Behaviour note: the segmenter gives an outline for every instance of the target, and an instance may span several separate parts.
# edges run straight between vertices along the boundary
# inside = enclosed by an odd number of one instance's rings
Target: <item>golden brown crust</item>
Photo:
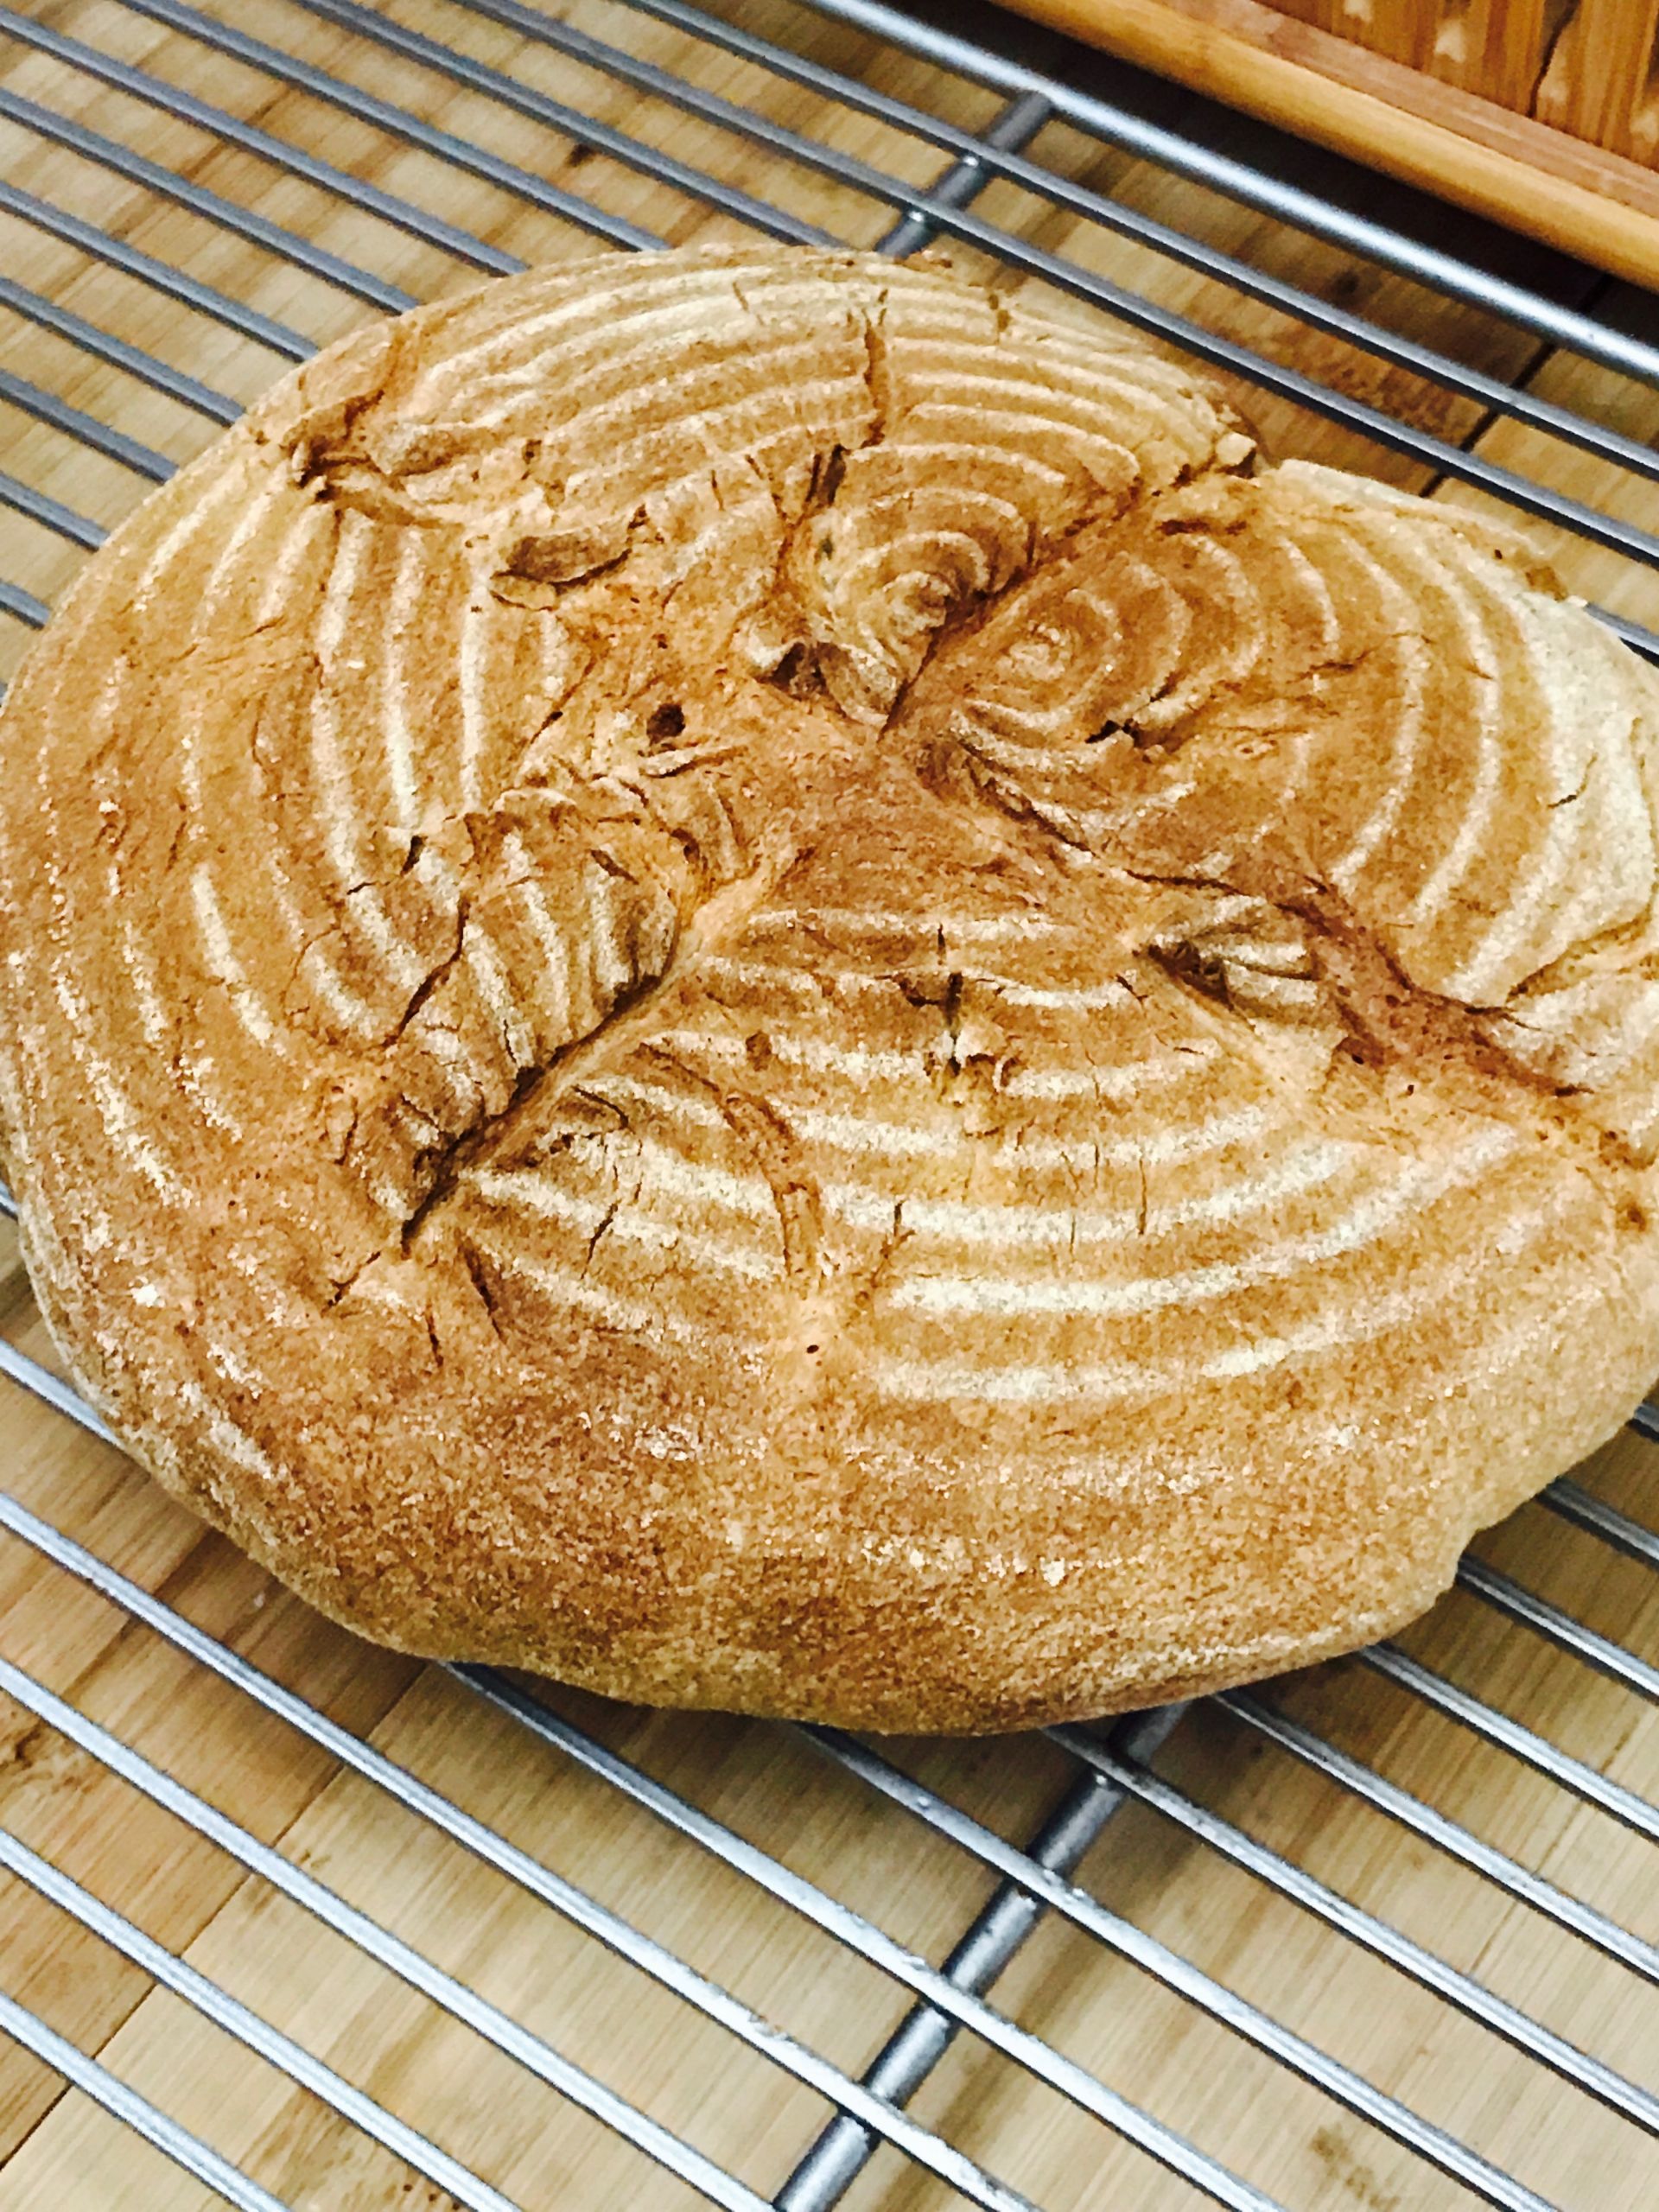
[[[854,255],[741,249],[597,260],[512,280],[360,334],[308,365],[116,533],[33,655],[0,721],[0,879],[8,913],[0,1119],[41,1308],[79,1382],[155,1474],[335,1618],[404,1649],[527,1664],[613,1694],[911,1730],[1009,1727],[1211,1688],[1353,1645],[1406,1619],[1446,1583],[1463,1541],[1609,1433],[1659,1364],[1656,682],[1497,531],[1330,471],[1255,468],[1242,430],[1179,368],[1041,326],[933,270]]]

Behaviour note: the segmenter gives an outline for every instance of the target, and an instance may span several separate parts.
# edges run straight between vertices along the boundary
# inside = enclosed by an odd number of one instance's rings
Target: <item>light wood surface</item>
[[[1659,142],[1659,119],[1646,72],[1655,21],[1648,0],[1586,0],[1554,48],[1549,73],[1536,80],[1547,22],[1531,0],[1514,11],[1502,0],[1446,11],[1454,50],[1497,56],[1495,63],[1440,73],[1433,40],[1422,35],[1440,9],[1418,5],[1340,10],[1344,30],[1357,16],[1384,27],[1375,47],[1325,28],[1330,10],[1262,4],[1262,0],[1009,0],[1020,11],[1496,219],[1639,283],[1659,282],[1659,180],[1646,165]]]
[[[0,1651],[768,2195],[779,2187],[828,2107],[20,1543],[0,1538]],[[894,1985],[435,1672],[365,1648],[309,1614],[105,1449],[1,1384],[4,1484],[29,1506],[855,2073],[906,2009]],[[696,2199],[22,1711],[0,1700],[0,1822],[536,2212],[679,2212]],[[1638,2212],[1659,2200],[1659,2148],[1148,1812],[1127,1809],[1084,1861],[1085,1885],[1217,1978],[1574,2212]],[[1468,2195],[1070,1927],[1046,1925],[997,1988],[996,2003],[1299,2212],[1452,2212]],[[1192,1793],[1647,2087],[1659,2088],[1659,1997],[1210,1707],[1186,1719],[1160,1762]],[[0,1880],[0,1986],[307,2212],[432,2212],[448,2202],[20,1886]],[[550,1690],[549,1702],[907,1942],[939,1959],[994,1885],[986,1872],[783,1731],[715,1717],[658,1716]],[[1581,1897],[1659,1941],[1653,1847],[1347,1662],[1292,1681],[1275,1694],[1344,1745]],[[1533,340],[1052,126],[1035,150],[1052,165],[1465,358],[1653,437],[1659,399],[1575,362],[1536,359]],[[977,204],[1021,234],[1425,425],[1642,519],[1651,494],[1585,456],[1484,421],[1477,410],[1000,185]],[[68,0],[43,16],[428,206],[526,258],[583,250],[567,226],[102,0]],[[984,2046],[964,2036],[920,2094],[918,2114],[1054,2212],[1179,2212],[1198,2197]],[[447,255],[37,56],[0,44],[2,79],[425,295],[475,281]],[[0,2212],[194,2212],[211,2195],[0,2041]],[[1659,1720],[1637,1698],[1454,1597],[1406,1639],[1420,1655],[1637,1790],[1659,1794]],[[273,0],[261,34],[678,240],[733,234],[729,221]],[[358,302],[179,209],[3,125],[0,171],[324,340],[365,318]],[[889,217],[451,7],[400,1],[396,14],[855,240],[874,242]],[[272,373],[268,354],[7,217],[0,219],[0,263],[9,273],[244,399]],[[1659,1579],[1530,1508],[1482,1546],[1527,1584],[1659,1662]],[[613,7],[578,4],[575,21],[913,180],[938,171],[928,149]],[[901,1764],[1005,1835],[1028,1835],[1068,1779],[1052,1744],[1024,1739],[888,1746]],[[0,362],[182,460],[209,432],[179,405],[4,315]],[[801,13],[756,3],[743,17],[975,128],[995,103]],[[5,406],[2,465],[107,523],[132,502],[134,480]],[[1239,393],[1274,444],[1459,498],[1417,467],[1290,407]],[[1573,587],[1659,622],[1659,580],[1562,537],[1560,563]],[[1582,1478],[1639,1518],[1659,1522],[1659,1453],[1621,1438]],[[958,2200],[883,2152],[846,2200],[858,2212],[918,2212]],[[1,571],[49,599],[78,557],[8,516]],[[0,1236],[0,1329],[50,1358],[7,1231]],[[14,667],[26,633],[0,616],[0,674]],[[1087,324],[1094,311],[1051,295],[1052,311]]]

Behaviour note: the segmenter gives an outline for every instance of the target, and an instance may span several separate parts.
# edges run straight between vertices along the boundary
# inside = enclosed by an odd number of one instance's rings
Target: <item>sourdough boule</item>
[[[1659,1366],[1659,925],[1655,920],[1656,677],[1554,586],[1526,542],[1466,513],[1311,465],[1268,466],[1208,388],[1150,353],[1046,325],[935,269],[849,253],[742,248],[599,257],[508,280],[355,334],[290,377],[124,524],[86,569],[0,712],[0,1123],[41,1307],[79,1385],[153,1474],[331,1616],[402,1649],[520,1664],[620,1696],[915,1731],[1005,1728],[1179,1696],[1350,1648],[1402,1623],[1446,1584],[1464,1541],[1610,1433]]]

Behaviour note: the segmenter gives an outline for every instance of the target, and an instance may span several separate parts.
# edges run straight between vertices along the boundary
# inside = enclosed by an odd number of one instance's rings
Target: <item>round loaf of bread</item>
[[[1163,359],[1035,321],[936,269],[849,253],[741,249],[592,257],[372,327],[299,371],[115,533],[35,649],[0,721],[0,1116],[34,1284],[72,1373],[145,1466],[326,1612],[393,1646],[524,1665],[616,1695],[907,1730],[1000,1729],[1179,1696],[1352,1647],[1404,1621],[1447,1583],[1464,1541],[1611,1432],[1659,1365],[1659,925],[1655,917],[1659,684],[1509,536],[1468,514],[1307,464],[1267,467],[1215,396]]]

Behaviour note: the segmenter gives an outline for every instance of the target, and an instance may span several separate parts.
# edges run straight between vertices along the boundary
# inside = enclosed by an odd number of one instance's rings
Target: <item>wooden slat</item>
[[[1554,45],[1548,70],[1538,86],[1533,110],[1540,121],[1621,154],[1632,152],[1632,119],[1646,92],[1653,60],[1656,28],[1659,26],[1659,0],[1580,0]]]
[[[1522,113],[1529,112],[1550,49],[1554,19],[1561,14],[1564,0],[1551,7],[1547,0],[1464,0],[1464,4],[1442,6],[1426,66],[1440,79]]]
[[[1659,283],[1659,178],[1631,159],[1589,143],[1462,88],[1252,0],[1008,0],[1016,9],[1328,147],[1353,156],[1640,283]]]

